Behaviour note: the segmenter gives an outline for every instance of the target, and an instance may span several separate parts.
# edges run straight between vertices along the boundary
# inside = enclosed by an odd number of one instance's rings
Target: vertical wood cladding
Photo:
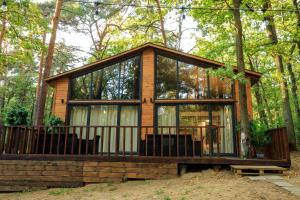
[[[251,120],[253,117],[252,99],[251,94],[251,86],[250,79],[249,79],[246,84],[246,88],[247,102],[248,115]],[[234,88],[235,91],[234,98],[236,101],[236,115],[238,122],[240,119],[240,110],[239,93],[238,83],[239,82],[235,81]]]
[[[64,122],[66,118],[67,105],[68,95],[69,78],[61,78],[63,79],[58,79],[55,84],[54,99],[52,110],[54,115],[61,118]],[[63,103],[62,101],[63,99]]]
[[[150,99],[154,100],[154,67],[154,52],[152,48],[147,48],[149,49],[144,50],[142,58],[142,97],[141,99],[143,103],[142,104],[142,111],[141,122],[142,126],[153,126],[154,124],[154,105],[150,100]],[[144,102],[144,99],[146,99],[146,102]]]

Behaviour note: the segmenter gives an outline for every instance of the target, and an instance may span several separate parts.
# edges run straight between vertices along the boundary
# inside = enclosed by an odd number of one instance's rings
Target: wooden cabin
[[[113,56],[48,78],[47,82],[54,90],[53,114],[64,120],[65,126],[49,127],[7,127],[2,135],[4,139],[0,145],[0,149],[3,153],[0,163],[0,169],[9,166],[12,171],[17,170],[19,164],[28,170],[32,170],[30,178],[26,170],[19,172],[22,178],[38,182],[49,181],[54,185],[79,184],[93,182],[101,182],[109,179],[134,178],[144,179],[151,178],[172,177],[177,175],[179,166],[183,164],[199,164],[222,165],[237,164],[290,166],[285,128],[271,131],[272,141],[264,159],[239,159],[239,135],[237,131],[237,124],[240,119],[239,110],[239,94],[237,83],[229,78],[213,76],[208,70],[225,67],[222,63],[178,51],[151,43],[147,43],[143,45]],[[251,87],[260,79],[261,74],[254,71],[246,70],[248,109],[249,117],[252,118]],[[6,180],[2,173],[1,180]],[[14,177],[13,181],[20,180]]]

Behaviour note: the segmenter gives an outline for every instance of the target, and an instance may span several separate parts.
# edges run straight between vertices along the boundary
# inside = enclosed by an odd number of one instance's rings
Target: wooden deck
[[[119,133],[124,136],[121,142],[122,146],[116,145],[118,140],[109,140],[108,144],[116,147],[113,152],[109,151],[105,152],[101,146],[104,141],[97,136],[96,127],[91,134],[95,137],[91,140],[87,132],[86,139],[82,137],[83,127],[79,127],[79,138],[76,139],[73,127],[64,127],[56,129],[52,127],[40,128],[36,129],[31,127],[14,127],[5,129],[7,130],[0,135],[0,190],[11,190],[11,186],[15,186],[20,189],[31,187],[74,187],[83,185],[89,183],[94,183],[110,181],[120,181],[128,179],[153,179],[170,178],[178,176],[181,165],[249,165],[290,167],[290,160],[285,129],[278,129],[268,132],[272,137],[272,142],[267,150],[265,159],[258,159],[254,158],[248,159],[225,155],[220,152],[220,146],[217,138],[216,151],[212,148],[208,154],[204,154],[203,147],[204,140],[195,141],[196,128],[192,127],[192,135],[188,135],[185,130],[183,135],[179,134],[178,127],[172,136],[170,130],[167,135],[158,134],[153,134],[155,128],[147,127],[137,131],[138,139],[135,152],[132,140],[134,127],[115,127],[118,128],[124,128]],[[125,128],[129,129],[127,136],[129,141],[126,152],[124,143],[126,135]],[[215,137],[219,138],[219,131],[220,127],[213,127]],[[106,127],[109,130],[108,135],[112,132],[113,127]],[[197,127],[201,130],[210,128],[212,127]],[[97,129],[103,130],[105,127],[97,127]],[[92,127],[84,127],[88,130]],[[236,151],[240,151],[238,145]],[[101,131],[100,136],[105,133]],[[201,131],[200,132],[200,138],[202,138]]]
[[[78,187],[90,183],[113,182],[119,182],[132,179],[159,179],[174,178],[178,176],[181,164],[187,165],[191,164],[204,165],[262,165],[273,165],[285,167],[289,167],[290,163],[284,160],[256,159],[242,159],[234,157],[204,157],[192,159],[183,157],[177,158],[144,157],[140,156],[117,157],[115,156],[112,157],[89,155],[17,155],[10,154],[0,156],[0,191],[14,191],[35,188],[62,187]]]

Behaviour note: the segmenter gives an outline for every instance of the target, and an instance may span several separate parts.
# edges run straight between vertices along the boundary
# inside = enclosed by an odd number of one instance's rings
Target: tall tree
[[[43,123],[45,106],[46,102],[47,90],[48,88],[45,80],[47,79],[50,74],[52,64],[53,60],[54,48],[55,47],[56,35],[58,27],[61,11],[63,3],[63,0],[56,0],[56,4],[54,13],[52,21],[51,35],[48,47],[48,50],[46,58],[43,76],[41,84],[40,93],[39,95],[40,97],[37,107],[36,124],[37,125],[42,125]]]
[[[292,58],[293,54],[296,44],[293,44],[291,48],[289,58],[287,60],[287,67],[291,82],[291,92],[294,104],[297,117],[298,120],[300,120],[300,108],[299,104],[297,90],[298,92],[297,82],[295,74],[293,70],[292,63]]]
[[[289,98],[288,85],[287,81],[285,77],[285,72],[283,62],[283,55],[276,51],[273,53],[274,59],[274,60],[277,70],[281,92],[282,98],[282,109],[286,127],[287,127],[288,136],[289,140],[289,143],[292,149],[296,149],[296,141],[293,121]],[[276,32],[275,22],[273,16],[267,11],[272,8],[270,0],[265,0],[264,3],[263,10],[265,14],[264,19],[264,20],[267,24],[266,28],[267,30],[268,36],[274,46],[278,44],[277,30]]]
[[[260,118],[265,125],[268,126],[268,120],[264,107],[263,99],[260,90],[260,83],[259,81],[253,89],[254,91],[254,95],[257,102],[257,110]],[[250,68],[252,71],[256,71],[252,60],[250,56],[248,54],[248,57]]]
[[[241,123],[241,155],[244,157],[248,156],[248,152],[250,144],[249,137],[250,133],[249,126],[249,119],[247,106],[247,102],[246,87],[245,80],[239,80],[238,82],[239,94],[240,111]],[[235,28],[235,32],[236,52],[236,56],[238,72],[243,75],[243,79],[245,79],[245,66],[243,48],[243,32],[240,13],[240,9],[241,1],[239,0],[232,0],[233,6],[232,12],[233,12]]]
[[[160,28],[162,35],[164,45],[167,46],[167,39],[165,30],[164,25],[164,21],[162,13],[160,4],[160,0],[155,0],[157,5],[158,15],[159,13],[160,24]]]

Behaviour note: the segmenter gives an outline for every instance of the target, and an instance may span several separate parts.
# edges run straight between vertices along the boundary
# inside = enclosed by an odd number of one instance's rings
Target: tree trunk
[[[261,87],[261,91],[264,103],[265,103],[265,107],[268,115],[268,119],[270,120],[270,124],[273,124],[273,120],[274,118],[272,113],[271,112],[268,101],[266,98],[265,89],[263,84],[261,84],[260,87]]]
[[[276,52],[275,51],[274,56],[275,63],[280,80],[279,80],[282,98],[282,106],[283,114],[285,122],[287,129],[289,141],[289,144],[292,149],[296,149],[296,141],[294,127],[291,110],[289,99],[288,87],[287,80],[286,80],[284,75],[285,75],[283,63],[283,59],[282,55]],[[267,24],[267,30],[269,39],[271,40],[274,45],[278,45],[278,40],[277,35],[274,18],[270,15],[265,15],[264,20]],[[271,8],[271,4],[270,0],[265,0],[264,8],[264,12]]]
[[[253,86],[254,94],[254,95],[256,99],[258,108],[258,112],[259,116],[262,121],[268,128],[269,124],[268,126],[268,120],[264,107],[263,99],[260,92],[260,82],[258,82],[254,88]],[[255,71],[252,60],[251,60],[250,56],[248,56],[250,68],[253,71]]]
[[[300,120],[300,110],[298,98],[297,91],[298,91],[296,78],[295,75],[295,74],[292,68],[291,59],[293,53],[296,45],[295,44],[291,46],[290,56],[287,62],[287,67],[288,71],[291,81],[292,89],[291,93],[292,93],[293,100],[295,107],[296,112],[298,120]]]
[[[297,30],[300,31],[300,13],[297,0],[293,0],[293,4],[294,6],[295,12],[297,19]],[[300,39],[298,38],[296,38],[296,41],[295,41],[297,45],[299,54],[300,56]]]
[[[33,118],[34,116],[34,125],[37,125],[37,105],[39,105],[40,93],[41,86],[41,82],[43,74],[43,70],[45,61],[45,53],[43,49],[42,50],[40,60],[38,72],[38,78],[36,92],[36,99],[34,111]],[[43,42],[43,46],[45,46],[46,40],[46,33],[44,33],[42,41]]]
[[[63,0],[58,0],[56,1],[55,12],[52,21],[51,37],[50,38],[48,49],[43,76],[41,84],[39,101],[37,107],[37,125],[42,125],[43,123],[45,106],[46,102],[47,92],[47,85],[45,81],[45,80],[50,74],[52,64],[56,37],[56,34],[59,22],[60,15],[63,2]]]
[[[6,21],[6,16],[5,14],[2,20],[2,26],[0,36],[0,52],[2,52],[2,45],[3,43],[6,30],[6,26],[7,20]]]
[[[161,0],[156,0],[157,7],[160,20],[161,28],[162,38],[163,36],[163,42],[166,47],[167,45],[167,41],[164,25],[164,21],[161,10],[160,1]]]
[[[241,156],[244,157],[248,157],[250,143],[249,138],[250,135],[249,120],[247,105],[246,86],[245,82],[243,80],[239,80],[238,82],[239,94],[240,112],[241,128],[241,138]],[[240,0],[232,0],[234,7],[233,11],[235,26],[235,31],[236,51],[236,55],[238,70],[239,73],[243,74],[243,78],[245,78],[245,67],[243,50],[242,29],[242,25],[240,15]]]

